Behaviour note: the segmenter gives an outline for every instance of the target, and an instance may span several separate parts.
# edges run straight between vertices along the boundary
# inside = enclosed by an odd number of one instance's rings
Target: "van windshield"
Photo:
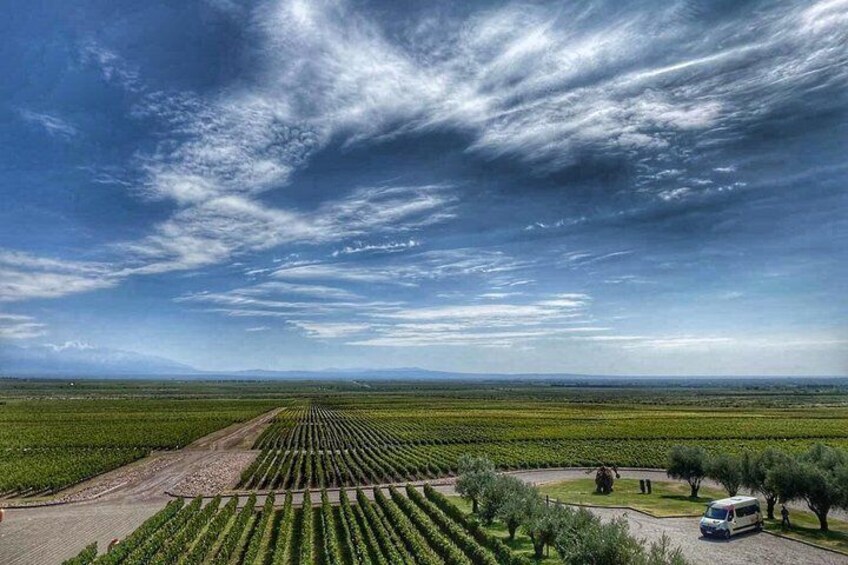
[[[708,507],[704,515],[706,518],[721,520],[725,520],[727,516],[727,509],[722,507],[718,507],[712,506],[713,507]]]

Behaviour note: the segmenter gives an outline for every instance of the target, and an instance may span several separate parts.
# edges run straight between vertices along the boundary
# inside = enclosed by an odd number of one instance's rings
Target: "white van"
[[[763,521],[758,498],[743,496],[733,497],[714,501],[708,504],[705,512],[700,522],[700,530],[703,536],[716,536],[728,539],[737,533],[755,530],[760,531],[763,527]]]

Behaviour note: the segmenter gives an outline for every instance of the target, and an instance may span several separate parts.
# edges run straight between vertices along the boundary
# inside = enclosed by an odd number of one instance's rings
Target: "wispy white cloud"
[[[74,137],[78,134],[78,129],[66,120],[57,116],[45,113],[41,113],[26,109],[19,110],[19,112],[22,118],[29,123],[37,125],[42,128],[51,136],[67,139]]]
[[[344,255],[349,255],[353,254],[374,252],[383,253],[389,253],[400,252],[420,246],[420,242],[414,239],[410,239],[406,241],[395,241],[377,244],[371,244],[359,242],[349,245],[337,250],[333,251],[332,256],[337,257]]]
[[[719,19],[706,29],[702,17],[694,17],[689,2],[670,2],[647,10],[625,7],[609,2],[563,6],[512,2],[473,14],[461,22],[437,15],[422,19],[408,29],[382,29],[365,9],[345,2],[292,0],[268,3],[257,19],[267,41],[266,80],[287,95],[290,111],[319,128],[345,135],[352,142],[380,139],[399,131],[456,128],[473,136],[468,150],[492,157],[513,156],[542,168],[559,168],[576,162],[585,155],[627,159],[642,168],[634,190],[675,200],[692,197],[698,190],[684,193],[654,182],[672,170],[682,182],[690,173],[667,163],[673,156],[684,163],[696,158],[694,141],[717,143],[739,136],[744,126],[782,108],[825,83],[848,86],[845,22],[848,12],[842,0],[829,0],[782,8],[751,4],[731,20]],[[562,227],[573,219],[532,223],[527,229]],[[718,174],[733,172],[731,166],[714,168]]]
[[[546,296],[531,302],[514,303],[460,304],[412,308],[406,307],[370,314],[372,335],[350,342],[356,345],[401,347],[418,347],[440,345],[500,347],[512,347],[540,340],[558,339],[568,335],[589,335],[599,332],[607,332],[610,328],[587,324],[588,319],[585,312],[591,300],[588,295],[572,293]]]
[[[70,341],[66,341],[60,344],[47,343],[42,345],[50,349],[55,352],[60,352],[70,350],[81,351],[97,349],[95,346],[87,342],[78,340],[74,340]]]
[[[353,335],[359,334],[371,328],[370,324],[362,323],[330,322],[295,320],[290,322],[291,325],[303,330],[308,337],[323,339],[329,339],[346,338]]]
[[[47,325],[37,322],[32,316],[23,315],[0,313],[0,339],[30,339],[43,336],[47,334]]]
[[[0,301],[16,301],[40,298],[52,298],[114,286],[119,280],[107,264],[100,263],[57,260],[9,250],[0,249]]]

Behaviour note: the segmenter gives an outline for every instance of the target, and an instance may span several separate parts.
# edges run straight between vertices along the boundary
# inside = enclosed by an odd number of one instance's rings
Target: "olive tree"
[[[556,548],[561,557],[563,562],[569,565],[582,565],[588,563],[595,565],[643,565],[646,561],[645,548],[640,541],[629,534],[627,521],[623,516],[608,522],[604,523],[597,519],[586,521],[578,528],[569,530],[558,538]]]
[[[705,476],[708,457],[707,453],[703,448],[694,446],[675,446],[669,451],[667,466],[667,475],[671,478],[687,481],[690,487],[690,498],[697,498],[699,489],[702,481]]]
[[[845,480],[848,475],[848,453],[817,443],[806,452],[793,458],[789,458],[769,471],[767,475],[767,482],[775,488],[781,500],[803,499],[819,521],[821,531],[828,531],[828,514],[833,507],[848,507],[848,484]]]
[[[771,447],[759,453],[755,454],[746,451],[743,455],[741,461],[742,485],[753,492],[762,495],[766,502],[767,518],[771,520],[775,519],[774,511],[779,494],[776,488],[767,478],[770,470],[787,461],[788,455]]]
[[[458,494],[472,503],[472,511],[477,514],[479,507],[479,503],[485,490],[495,479],[494,464],[488,459],[484,457],[478,457],[470,455],[463,455],[458,462],[458,467],[459,475],[455,487]]]
[[[536,490],[515,477],[507,475],[498,475],[486,488],[482,495],[479,514],[484,523],[489,524],[497,517],[507,528],[510,540],[514,539],[515,533],[529,511],[532,499],[539,496]]]
[[[743,481],[742,465],[739,458],[728,454],[721,454],[708,459],[705,470],[706,477],[714,480],[723,486],[730,497],[734,496],[738,493]]]
[[[568,510],[557,505],[547,505],[534,490],[535,497],[525,499],[525,516],[521,526],[530,538],[534,548],[534,555],[537,560],[544,556],[545,546],[554,546],[568,518]]]

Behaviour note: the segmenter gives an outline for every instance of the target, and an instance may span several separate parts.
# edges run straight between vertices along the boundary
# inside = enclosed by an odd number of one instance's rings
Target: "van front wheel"
[[[723,539],[727,541],[729,540],[731,536],[731,532],[728,530],[724,530],[723,534],[722,535]]]

